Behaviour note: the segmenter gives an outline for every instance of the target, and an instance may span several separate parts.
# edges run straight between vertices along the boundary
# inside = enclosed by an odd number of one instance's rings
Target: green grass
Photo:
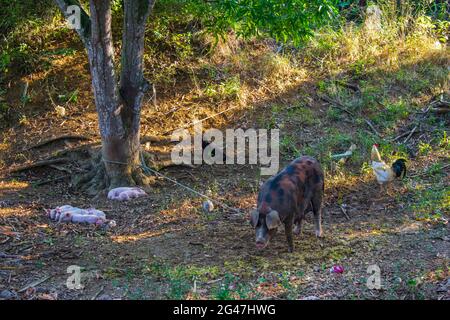
[[[239,76],[233,76],[218,84],[208,84],[204,90],[204,95],[213,101],[233,100],[237,100],[239,98],[241,89],[241,82]]]
[[[412,179],[408,184],[411,199],[409,200],[407,209],[414,213],[416,219],[437,222],[445,222],[450,216],[450,186],[445,184],[445,173],[443,169],[443,164],[437,163],[426,168],[424,175]]]
[[[219,268],[215,266],[208,267],[194,266],[193,265],[187,266],[182,265],[173,267],[161,262],[154,262],[143,269],[144,274],[148,274],[154,277],[162,279],[167,285],[167,292],[166,294],[168,299],[184,299],[186,295],[194,286],[194,281],[204,282],[218,277],[219,273]]]

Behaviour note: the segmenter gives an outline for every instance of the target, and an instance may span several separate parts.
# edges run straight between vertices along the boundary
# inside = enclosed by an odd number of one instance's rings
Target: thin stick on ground
[[[417,130],[418,126],[417,124],[410,132],[406,139],[405,139],[403,143],[406,144],[415,132]]]
[[[18,293],[19,293],[23,292],[32,287],[34,287],[40,284],[41,284],[51,278],[53,276],[46,276],[45,278],[38,280],[35,281],[27,285],[18,291]]]
[[[92,300],[96,300],[99,295],[103,292],[104,288],[104,286],[103,286],[98,290],[100,291],[97,291],[91,299]]]
[[[341,204],[340,208],[345,217],[349,222],[350,218],[346,211]]]
[[[63,180],[70,177],[71,175],[71,174],[69,175],[65,175],[56,177],[56,178],[40,181],[33,183],[35,186],[39,186],[58,181]]]
[[[399,135],[393,139],[392,138],[391,142],[395,142],[404,137],[410,134],[412,130],[409,130]],[[422,131],[420,130],[416,131],[418,132]]]

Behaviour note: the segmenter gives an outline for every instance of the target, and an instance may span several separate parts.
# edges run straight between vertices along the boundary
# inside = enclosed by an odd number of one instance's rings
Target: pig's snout
[[[256,242],[256,248],[260,250],[264,249],[267,246],[268,242],[269,241],[260,240],[262,239],[257,239]]]
[[[255,242],[257,249],[263,249],[268,245],[270,238],[270,237],[266,229],[262,227],[260,227],[256,229],[256,238]]]

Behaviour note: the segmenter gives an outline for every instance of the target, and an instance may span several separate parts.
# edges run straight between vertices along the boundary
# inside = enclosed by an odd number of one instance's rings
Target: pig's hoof
[[[301,235],[302,231],[300,227],[299,226],[295,226],[293,232],[295,235]]]
[[[288,247],[288,252],[291,253],[293,252],[293,247]]]
[[[315,234],[317,238],[322,238],[323,235],[321,230],[319,231],[315,231]]]

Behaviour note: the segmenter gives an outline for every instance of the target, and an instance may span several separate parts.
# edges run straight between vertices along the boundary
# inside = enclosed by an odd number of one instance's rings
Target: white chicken
[[[372,168],[378,182],[382,190],[385,184],[387,184],[395,179],[400,177],[403,178],[406,174],[406,159],[398,159],[390,166],[385,163],[381,158],[380,154],[378,150],[377,145],[373,145],[371,153]]]

